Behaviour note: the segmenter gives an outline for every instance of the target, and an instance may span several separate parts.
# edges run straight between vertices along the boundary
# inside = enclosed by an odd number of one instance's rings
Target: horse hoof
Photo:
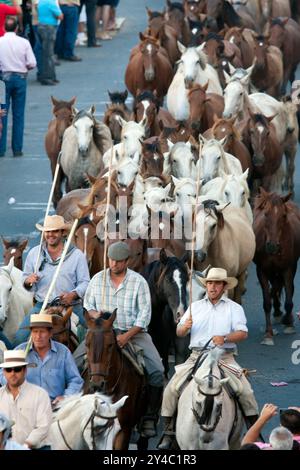
[[[270,346],[274,346],[274,342],[273,338],[269,337],[265,337],[261,342],[260,344]]]
[[[292,334],[296,333],[296,329],[293,327],[286,327],[285,329],[284,327],[283,333],[286,334]]]

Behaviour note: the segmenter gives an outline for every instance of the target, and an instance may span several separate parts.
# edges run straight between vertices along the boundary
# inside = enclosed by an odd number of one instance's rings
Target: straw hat
[[[65,222],[62,216],[56,215],[52,215],[54,216],[47,216],[44,221],[44,225],[43,226],[37,223],[36,228],[41,231],[45,231],[64,230],[68,230],[70,229],[70,225],[65,223]]]
[[[24,327],[24,329],[41,328],[53,328],[52,320],[52,316],[47,314],[31,314],[30,319],[30,325],[26,327]]]
[[[222,281],[227,283],[226,289],[231,289],[235,287],[238,283],[238,281],[236,278],[227,276],[227,272],[225,269],[221,268],[211,268],[208,273],[206,278],[202,278],[198,277],[200,283],[206,287],[207,280],[208,281]]]
[[[26,355],[25,351],[21,350],[8,350],[4,351],[4,362],[0,364],[0,367],[4,368],[8,368],[21,366],[25,366],[29,364],[26,360]]]

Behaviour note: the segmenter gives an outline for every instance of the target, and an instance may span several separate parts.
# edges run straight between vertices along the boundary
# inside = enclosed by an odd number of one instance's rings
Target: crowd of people
[[[7,149],[7,131],[8,111],[11,104],[12,110],[12,149],[14,157],[21,157],[23,152],[24,119],[26,98],[27,78],[29,70],[37,68],[36,78],[41,85],[53,86],[59,83],[56,74],[56,66],[61,65],[61,60],[71,62],[78,62],[82,60],[75,52],[75,48],[77,37],[84,34],[85,22],[79,22],[80,12],[84,8],[86,17],[87,47],[101,47],[98,39],[103,40],[112,39],[110,32],[116,29],[116,9],[120,0],[24,0],[21,4],[19,0],[8,0],[8,2],[0,2],[0,79],[5,86],[5,101],[1,103],[0,120],[0,157],[4,157]],[[77,43],[83,45],[82,39]],[[98,30],[102,22],[101,30]]]

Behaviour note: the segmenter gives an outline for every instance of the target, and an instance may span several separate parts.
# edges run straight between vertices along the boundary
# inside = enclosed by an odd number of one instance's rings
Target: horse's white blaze
[[[263,47],[264,43],[263,45],[263,42],[259,42],[259,46],[262,47]]]
[[[10,251],[10,255],[11,253],[12,255],[16,253],[16,249],[14,248],[13,247]]]
[[[196,35],[198,31],[198,29],[197,28],[193,28],[192,30],[192,34]]]
[[[257,128],[260,134],[262,134],[264,130],[264,126],[260,125],[258,125]]]
[[[182,283],[180,275],[180,272],[177,268],[175,271],[174,269],[173,277],[174,281],[178,287],[179,301],[178,311],[182,314],[184,313],[183,311],[184,307],[182,297]]]
[[[151,44],[148,44],[146,47],[146,49],[149,55],[152,53],[153,48]]]
[[[150,105],[150,101],[148,100],[143,100],[142,102],[144,109],[144,113],[142,119],[142,120],[146,119],[147,115],[147,110]]]

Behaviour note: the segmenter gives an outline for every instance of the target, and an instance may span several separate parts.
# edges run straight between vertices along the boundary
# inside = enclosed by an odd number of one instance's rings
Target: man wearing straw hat
[[[4,352],[4,362],[0,364],[4,374],[7,384],[0,388],[0,412],[5,414],[7,418],[15,423],[12,427],[12,434],[13,438],[18,444],[25,445],[31,449],[47,450],[51,448],[47,444],[47,437],[52,420],[52,413],[50,400],[46,391],[40,387],[27,382],[26,378],[27,364],[25,351],[17,350],[10,351],[8,350]]]
[[[246,319],[243,308],[225,295],[225,291],[234,288],[237,284],[237,278],[227,277],[227,270],[220,268],[210,268],[206,278],[199,278],[200,282],[206,287],[207,292],[205,298],[193,303],[183,316],[177,327],[177,336],[182,337],[191,334],[190,346],[191,354],[185,363],[175,367],[176,372],[168,384],[164,392],[161,414],[165,422],[164,430],[161,441],[158,446],[159,449],[170,449],[174,443],[177,407],[180,394],[185,386],[192,377],[195,365],[199,363],[199,357],[208,350],[216,346],[225,348],[221,360],[226,375],[226,366],[237,372],[242,370],[233,357],[236,343],[246,340],[248,330],[246,324]],[[258,417],[258,407],[251,386],[244,374],[238,374],[242,385],[242,390],[239,396],[239,402],[249,423],[253,424]]]
[[[121,349],[129,342],[143,351],[145,367],[147,373],[148,391],[146,416],[142,428],[142,434],[146,437],[154,437],[156,433],[156,422],[158,418],[161,403],[164,379],[162,361],[147,330],[151,317],[151,304],[150,291],[146,281],[141,275],[127,268],[130,252],[128,246],[125,242],[121,241],[110,245],[108,251],[109,269],[96,274],[91,281],[85,295],[84,306],[91,317],[98,318],[100,310],[112,312],[117,308],[117,317],[113,325],[116,331],[118,344]]]
[[[38,246],[31,249],[26,259],[23,275],[23,280],[25,288],[32,291],[36,302],[34,307],[24,319],[20,326],[15,338],[15,345],[19,344],[27,340],[28,336],[28,332],[22,328],[29,326],[30,314],[39,312],[42,306],[58,264],[64,248],[65,238],[65,233],[69,228],[62,217],[58,215],[54,215],[45,217],[44,225],[36,224],[37,229],[43,232],[44,240],[40,255]],[[86,257],[81,251],[74,246],[70,245],[58,275],[55,286],[49,299],[49,303],[58,297],[64,306],[74,305],[73,310],[78,316],[81,324],[85,326],[81,301],[83,298],[90,279]]]
[[[26,328],[31,330],[31,335],[32,343],[28,351],[27,360],[35,366],[27,371],[27,378],[28,382],[42,387],[48,394],[51,400],[52,405],[56,405],[60,400],[66,396],[76,394],[81,392],[83,384],[83,380],[80,375],[70,350],[64,345],[51,339],[53,326],[52,323],[52,316],[44,313],[40,314],[32,314],[30,318],[30,325]],[[22,343],[15,349],[20,350],[26,350],[27,343]],[[0,373],[0,383],[4,382]]]

